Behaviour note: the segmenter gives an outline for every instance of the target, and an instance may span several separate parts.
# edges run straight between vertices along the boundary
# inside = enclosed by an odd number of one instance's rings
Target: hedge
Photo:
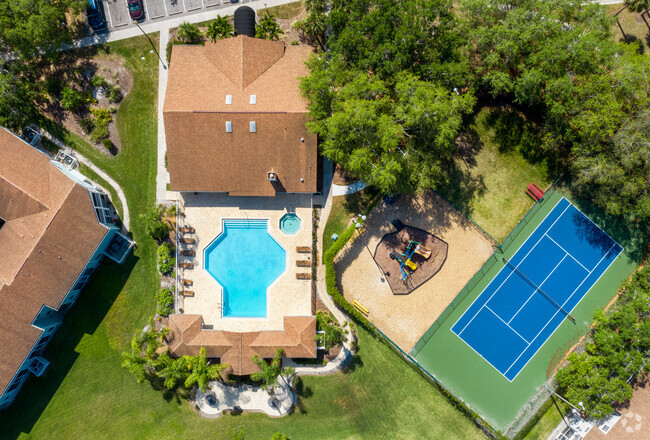
[[[352,223],[338,238],[335,242],[325,253],[323,257],[323,262],[325,266],[325,279],[327,292],[339,306],[340,306],[351,316],[360,323],[373,334],[377,335],[375,327],[370,323],[366,317],[362,314],[346,300],[340,292],[336,280],[336,272],[334,266],[334,258],[342,249],[352,237],[356,229],[355,223]],[[361,218],[357,221],[362,223]]]

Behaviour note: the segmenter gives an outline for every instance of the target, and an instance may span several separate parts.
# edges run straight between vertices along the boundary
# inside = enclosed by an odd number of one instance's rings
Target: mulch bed
[[[408,226],[404,226],[400,231],[386,234],[378,244],[374,256],[374,260],[381,269],[394,295],[408,294],[433,277],[443,266],[447,257],[448,244],[444,241],[426,231]],[[414,272],[406,271],[411,274],[405,280],[401,280],[400,262],[391,258],[390,254],[394,249],[400,253],[405,253],[410,240],[415,242],[432,251],[429,260],[414,252],[410,260],[417,264],[417,268]]]

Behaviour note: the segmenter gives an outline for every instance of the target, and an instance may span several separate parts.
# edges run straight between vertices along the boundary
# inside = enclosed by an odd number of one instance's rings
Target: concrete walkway
[[[130,230],[130,218],[129,209],[125,195],[119,184],[101,169],[93,164],[90,160],[61,141],[42,128],[39,128],[40,134],[47,138],[55,144],[67,154],[77,158],[81,164],[82,163],[90,168],[112,186],[115,190],[122,204],[123,208],[122,222],[126,231]],[[103,189],[111,199],[111,193],[96,182],[93,182],[98,186]]]
[[[168,200],[177,199],[173,194],[168,194],[167,189],[167,185],[169,182],[169,174],[165,166],[166,144],[163,115],[164,100],[165,96],[168,78],[168,65],[159,66],[158,115],[158,140],[157,163],[156,194],[156,204],[163,203]],[[169,38],[169,28],[160,30],[160,37],[159,52],[164,56]]]
[[[351,194],[362,190],[368,186],[368,184],[362,181],[358,181],[354,183],[349,185],[342,185],[332,184],[332,196],[338,196]]]

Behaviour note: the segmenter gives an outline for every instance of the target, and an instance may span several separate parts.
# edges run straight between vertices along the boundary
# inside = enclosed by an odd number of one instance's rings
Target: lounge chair
[[[195,293],[192,291],[187,290],[184,290],[180,291],[181,296],[186,297],[194,297]]]
[[[193,285],[193,281],[188,279],[185,279],[182,281],[183,285],[187,286],[191,286]]]
[[[178,229],[182,233],[193,233],[195,232],[195,228],[187,226],[184,226]]]
[[[197,241],[193,238],[181,238],[180,242],[187,244],[195,244],[196,242]]]
[[[184,269],[193,269],[195,264],[187,262],[182,262],[184,263],[179,263],[179,268]]]
[[[309,260],[297,260],[296,262],[298,267],[311,267],[311,261]]]
[[[195,256],[196,254],[196,252],[192,250],[182,250],[180,253],[181,256]]]
[[[297,252],[300,253],[311,253],[311,247],[307,246],[297,246],[296,249]]]
[[[307,280],[311,279],[311,274],[309,273],[296,273],[296,278],[300,280]]]

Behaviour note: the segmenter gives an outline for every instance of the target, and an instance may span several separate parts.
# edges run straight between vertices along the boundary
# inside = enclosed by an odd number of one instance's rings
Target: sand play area
[[[335,260],[339,285],[344,296],[351,302],[355,300],[368,309],[370,321],[406,352],[410,351],[419,339],[456,296],[492,253],[492,244],[476,226],[435,192],[429,192],[423,195],[410,197],[401,196],[392,206],[381,202],[366,219],[363,233],[355,240],[344,248]],[[397,218],[406,225],[426,231],[448,244],[447,257],[439,271],[407,295],[395,295],[373,256],[378,249],[378,245],[385,235],[396,231],[391,222]],[[389,252],[386,248],[382,246],[383,252]],[[378,254],[375,258],[386,258]]]

